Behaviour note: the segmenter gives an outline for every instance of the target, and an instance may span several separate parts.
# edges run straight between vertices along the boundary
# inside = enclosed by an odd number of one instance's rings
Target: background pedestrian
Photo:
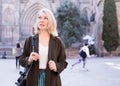
[[[16,55],[15,53],[16,63],[16,68],[20,68],[20,66],[19,59],[22,52],[21,53],[22,50],[20,46],[20,43],[17,43],[16,46],[15,51]]]
[[[86,63],[86,59],[87,57],[91,57],[90,54],[89,50],[89,46],[86,42],[85,44],[79,51],[79,56],[80,56],[78,60],[78,61],[73,64],[72,65],[71,69],[76,65],[80,63],[82,62],[80,61],[83,61],[83,65],[82,68],[85,69]]]

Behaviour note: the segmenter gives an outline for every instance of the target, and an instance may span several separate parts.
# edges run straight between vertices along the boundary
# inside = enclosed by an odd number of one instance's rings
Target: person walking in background
[[[16,64],[16,68],[20,68],[20,66],[19,59],[22,52],[21,51],[20,43],[17,43],[16,45],[15,52]]]
[[[26,86],[62,86],[60,77],[60,73],[66,68],[68,63],[66,61],[66,55],[64,46],[62,40],[59,40],[61,39],[57,37],[57,30],[56,28],[57,26],[55,18],[53,14],[49,9],[45,8],[43,8],[38,12],[37,21],[36,21],[34,29],[35,29],[35,33],[34,37],[35,43],[34,49],[33,49],[31,41],[32,41],[32,36],[26,38],[23,50],[23,52],[20,58],[20,64],[24,67],[29,67],[31,68],[29,72],[28,73],[26,83],[27,81]]]
[[[4,51],[2,57],[2,59],[6,59],[6,54],[7,56],[6,51]]]
[[[82,62],[80,61],[83,61],[83,65],[82,68],[85,69],[86,61],[87,56],[88,57],[92,57],[90,56],[89,47],[89,46],[86,42],[85,44],[79,51],[79,56],[80,56],[78,60],[78,61],[73,64],[72,65],[71,69],[76,65],[80,63]]]

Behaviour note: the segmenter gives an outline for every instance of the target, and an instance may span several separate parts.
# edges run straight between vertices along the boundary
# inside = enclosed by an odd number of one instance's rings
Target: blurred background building
[[[57,8],[64,0],[0,0],[0,55],[1,55],[3,51],[7,50],[6,52],[10,54],[12,53],[11,50],[15,45],[18,42],[20,42],[22,46],[24,43],[25,38],[33,34],[32,33],[32,32],[34,24],[36,20],[38,10],[44,7],[48,7],[49,8],[54,12],[55,12]],[[103,0],[71,0],[76,3],[77,3],[82,11],[82,12],[86,12],[88,16],[89,22],[90,20],[90,25],[87,29],[87,34],[95,38],[96,40],[96,46],[100,47],[99,50],[101,53],[102,47],[101,33],[102,31],[102,21],[103,11],[102,13],[103,7]],[[116,0],[117,8],[118,9],[119,9],[120,5],[120,0]],[[118,10],[119,28],[120,28],[120,13]],[[120,33],[120,29],[119,30]]]

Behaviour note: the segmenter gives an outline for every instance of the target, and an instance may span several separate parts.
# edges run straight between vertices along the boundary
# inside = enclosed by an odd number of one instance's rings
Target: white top
[[[90,54],[88,46],[83,46],[80,50],[79,52],[82,50],[86,53],[87,57],[91,57]]]
[[[47,65],[48,57],[48,46],[45,46],[39,43],[39,69],[46,69]]]

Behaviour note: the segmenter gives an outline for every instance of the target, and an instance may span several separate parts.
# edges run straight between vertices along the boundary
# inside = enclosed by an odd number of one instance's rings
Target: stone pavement
[[[76,59],[67,59],[68,65],[68,66],[61,74],[62,83],[63,85],[61,86],[120,86],[120,57],[101,58],[96,57],[96,58],[87,59],[87,63],[86,68],[89,70],[87,71],[82,70],[82,64],[80,64],[76,65],[73,69],[71,69],[71,65],[78,60]],[[15,83],[15,82],[19,76],[19,71],[24,69],[21,66],[20,70],[18,69],[16,69],[15,64],[15,59],[0,59],[0,86],[16,86]]]

